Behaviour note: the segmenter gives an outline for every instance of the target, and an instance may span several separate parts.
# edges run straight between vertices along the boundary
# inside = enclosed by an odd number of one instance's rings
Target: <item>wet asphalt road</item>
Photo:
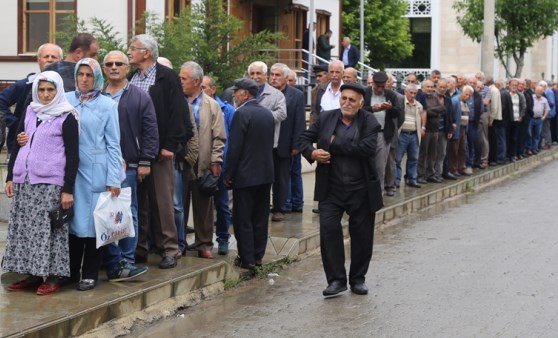
[[[431,337],[558,337],[558,161],[554,161],[487,191],[470,196],[460,205],[434,215],[422,215],[377,233],[372,260],[367,278],[370,294],[364,297],[346,292],[338,298],[324,299],[321,294],[326,285],[319,255],[307,258],[280,272],[272,286],[265,280],[254,280],[184,311],[179,315],[147,327],[138,327],[129,337]]]

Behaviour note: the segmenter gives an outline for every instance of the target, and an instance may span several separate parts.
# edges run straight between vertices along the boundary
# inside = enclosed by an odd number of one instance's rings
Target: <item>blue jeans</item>
[[[540,142],[541,138],[541,134],[543,122],[541,118],[536,119],[531,117],[529,129],[530,131],[530,136],[529,141],[526,146],[527,149],[537,151],[539,150]]]
[[[419,152],[419,147],[418,136],[416,132],[409,133],[405,132],[401,132],[399,136],[399,141],[397,150],[396,155],[396,184],[399,185],[401,180],[402,175],[401,162],[403,157],[405,153],[407,153],[406,174],[408,180],[412,182],[416,183],[417,177],[417,167]]]
[[[223,182],[223,177],[221,176],[218,182],[219,191],[214,197],[214,201],[216,212],[216,236],[218,244],[219,243],[223,242],[227,243],[230,237],[229,228],[231,224],[231,211],[229,207],[229,193]]]
[[[126,170],[126,178],[121,185],[122,188],[131,187],[131,207],[133,222],[135,233],[135,237],[127,237],[118,241],[118,245],[114,243],[111,243],[106,246],[103,259],[106,265],[107,272],[110,273],[117,269],[121,260],[125,259],[129,263],[135,263],[135,252],[138,240],[138,211],[137,188],[137,168],[131,168]]]
[[[173,197],[174,213],[175,222],[177,229],[178,245],[180,251],[184,251],[187,247],[185,235],[185,227],[184,212],[183,197],[184,195],[182,171],[178,170],[174,164],[174,160],[173,159],[174,175],[174,193]]]
[[[470,123],[468,124],[467,133],[467,153],[466,162],[465,160],[466,167],[473,167],[475,160],[475,148],[477,141],[478,127],[477,125],[476,127],[474,123]]]
[[[304,202],[303,197],[303,186],[301,170],[302,170],[301,159],[301,153],[292,157],[290,176],[287,199],[284,210],[288,211],[297,210],[302,210]]]

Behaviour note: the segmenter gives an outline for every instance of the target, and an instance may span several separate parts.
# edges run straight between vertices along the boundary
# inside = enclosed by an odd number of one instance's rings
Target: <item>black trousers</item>
[[[349,285],[364,283],[372,255],[375,215],[369,207],[367,190],[347,191],[343,189],[330,189],[327,198],[319,203],[321,255],[328,284],[334,281],[348,282],[345,267],[345,258],[343,232],[341,224],[342,217],[345,211],[349,216],[349,231],[351,242],[351,262],[349,276]]]
[[[272,211],[277,212],[284,212],[287,199],[288,195],[288,188],[290,176],[290,172],[292,160],[292,156],[286,157],[280,157],[277,153],[277,149],[273,149],[274,173],[274,182],[272,186],[273,196],[273,202]]]
[[[237,246],[239,255],[242,263],[249,264],[254,264],[262,259],[265,253],[268,236],[270,189],[271,184],[264,184],[245,188],[233,189],[233,220],[234,234],[237,240]]]
[[[88,237],[84,238],[69,234],[69,241],[70,265],[70,273],[72,278],[80,277],[80,269],[81,271],[81,279],[92,279],[96,281],[98,280],[99,271],[102,257],[102,248],[96,249],[96,238]]]

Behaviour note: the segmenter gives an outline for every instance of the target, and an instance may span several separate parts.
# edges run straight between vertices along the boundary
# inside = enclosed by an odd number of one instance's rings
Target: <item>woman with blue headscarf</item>
[[[75,69],[76,91],[66,93],[67,100],[79,111],[80,117],[79,154],[80,158],[74,193],[75,198],[74,217],[70,224],[70,259],[71,281],[77,281],[80,275],[81,268],[81,279],[76,289],[83,291],[93,289],[97,284],[102,255],[101,250],[96,248],[96,237],[93,214],[98,199],[101,192],[110,191],[114,197],[120,194],[120,174],[123,169],[122,157],[120,147],[120,135],[118,119],[117,103],[113,100],[100,94],[104,83],[101,67],[96,60],[89,58],[84,58],[77,63]]]
[[[71,208],[73,203],[73,191],[78,165],[78,116],[73,106],[69,104],[65,96],[63,82],[59,74],[49,70],[36,76],[32,85],[32,101],[20,120],[16,134],[26,135],[26,144],[15,144],[9,163],[5,189],[7,197],[13,198],[10,212],[6,250],[2,264],[3,270],[28,275],[26,279],[9,284],[6,289],[13,291],[36,289],[37,295],[47,295],[60,289],[60,278],[70,276],[68,224],[51,225],[48,211]]]

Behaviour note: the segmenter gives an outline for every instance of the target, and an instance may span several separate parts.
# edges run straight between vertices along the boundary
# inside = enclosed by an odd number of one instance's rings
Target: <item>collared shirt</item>
[[[340,108],[340,94],[341,96],[340,86],[339,88],[336,93],[334,93],[331,87],[331,83],[330,82],[327,86],[325,91],[322,97],[320,105],[321,107],[321,111],[326,111]],[[340,85],[341,87],[343,83],[342,80]]]
[[[348,45],[343,51],[342,60],[343,64],[347,66],[349,63],[349,56],[348,56],[350,48],[350,45]]]
[[[520,109],[519,104],[520,106],[520,101],[519,94],[510,92],[511,100],[512,100],[513,114],[513,121],[519,121],[520,115]]]
[[[119,103],[119,101],[121,97],[124,92],[125,87],[119,90],[113,95],[109,92],[103,91],[102,94],[112,99],[116,102]]]
[[[194,116],[198,130],[200,125],[200,121],[199,112],[201,104],[202,103],[203,91],[200,91],[199,95],[196,97],[190,102],[189,98],[188,101],[191,105]]]
[[[138,70],[135,72],[130,82],[146,92],[149,93],[149,88],[155,84],[156,74],[156,63],[155,63],[146,70],[142,76]]]
[[[383,130],[385,125],[385,118],[386,114],[385,110],[380,110],[382,111],[378,111],[374,112],[374,115],[381,126],[382,131]],[[386,101],[385,94],[380,95],[376,95],[372,90],[371,105],[372,106],[375,104],[380,104]]]
[[[490,101],[492,97],[492,94],[488,86],[484,85],[482,90],[481,93],[483,101],[484,101],[487,97]],[[484,109],[483,112],[487,112],[488,110],[488,105],[484,105]]]
[[[537,98],[535,94],[533,94],[533,117],[539,119],[537,118],[541,118],[544,114],[544,112],[549,112],[550,108],[550,107],[546,98],[541,96],[540,98]]]

